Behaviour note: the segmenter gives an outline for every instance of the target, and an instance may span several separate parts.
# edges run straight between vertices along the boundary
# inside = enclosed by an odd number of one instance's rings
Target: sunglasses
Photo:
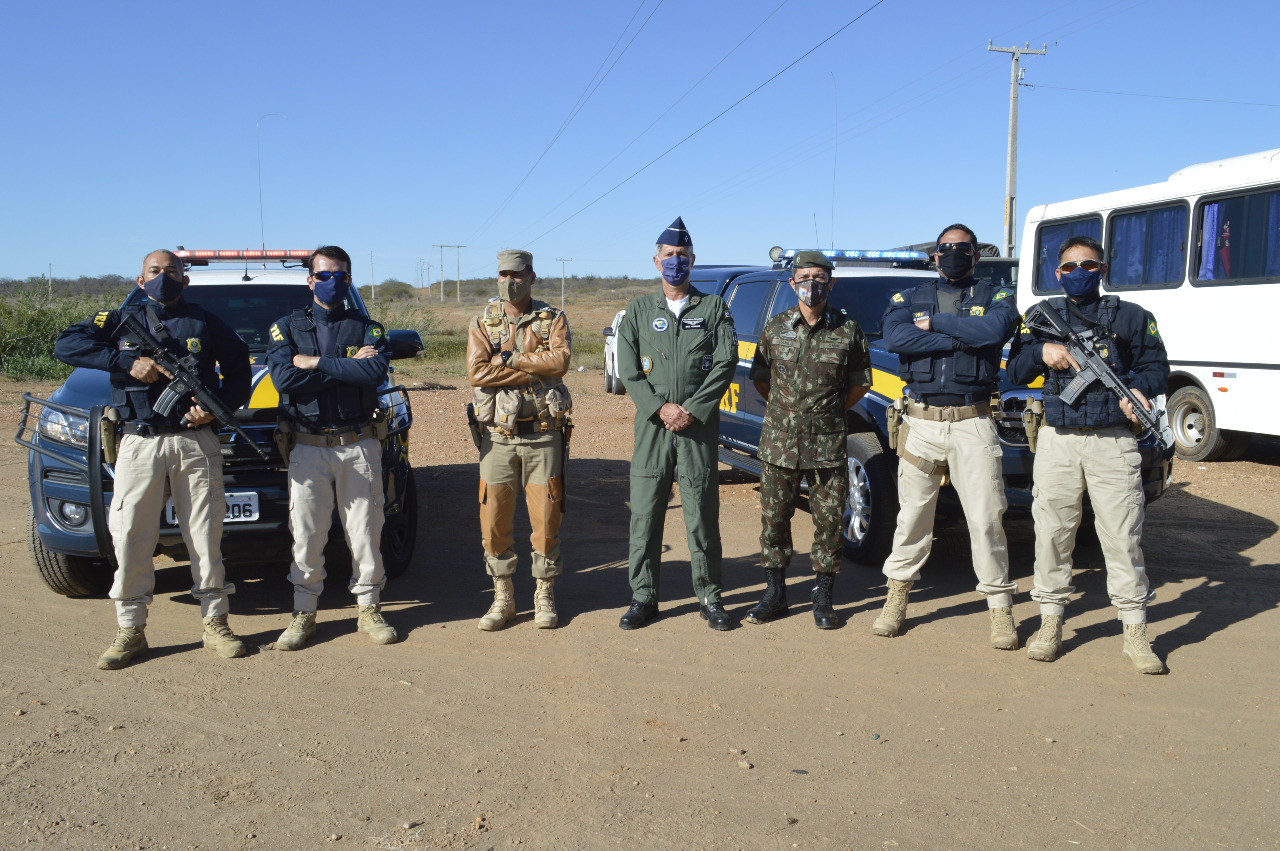
[[[332,279],[340,283],[346,282],[350,280],[349,272],[341,271],[332,272],[328,271],[322,271],[313,273],[312,277],[319,281],[326,282]]]
[[[970,242],[955,242],[951,243],[939,243],[937,246],[937,253],[944,253],[957,251],[966,255],[970,255],[974,254],[976,250],[974,244]]]
[[[796,284],[810,283],[817,282],[815,283],[825,284],[829,283],[831,280],[830,276],[826,275],[822,275],[818,276],[805,278],[799,277],[793,277]]]
[[[1100,269],[1104,264],[1100,261],[1091,259],[1087,259],[1079,262],[1073,261],[1068,261],[1061,264],[1057,267],[1058,271],[1069,274],[1074,271],[1077,267],[1091,273]]]

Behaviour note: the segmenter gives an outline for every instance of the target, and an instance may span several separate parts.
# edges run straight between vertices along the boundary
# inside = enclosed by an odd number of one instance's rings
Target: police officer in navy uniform
[[[930,553],[936,504],[944,476],[949,476],[961,501],[970,534],[973,565],[979,581],[977,591],[986,597],[991,619],[990,642],[994,649],[1011,650],[1017,647],[1011,606],[1016,584],[1011,582],[1002,516],[1007,507],[1002,474],[1001,448],[989,404],[997,384],[1002,350],[1020,321],[1013,290],[977,280],[972,276],[980,254],[972,229],[956,223],[939,234],[935,257],[940,277],[935,281],[892,295],[883,320],[883,339],[889,351],[898,354],[906,395],[902,403],[905,434],[897,439],[899,510],[892,551],[882,568],[890,583],[884,609],[873,625],[874,635],[897,636],[905,617],[908,593]]]
[[[122,668],[148,646],[144,632],[154,588],[153,557],[166,500],[172,495],[193,578],[192,595],[199,601],[204,625],[203,643],[228,659],[245,655],[247,648],[228,626],[229,601],[234,585],[226,581],[220,545],[226,507],[221,447],[211,415],[191,399],[181,401],[166,418],[151,409],[173,377],[124,336],[117,336],[123,311],[104,311],[62,332],[54,346],[55,357],[74,366],[109,371],[113,405],[123,421],[114,472],[114,486],[108,519],[118,566],[109,596],[115,603],[119,632],[97,663],[101,670]],[[248,347],[228,324],[182,296],[190,281],[174,253],[160,249],[148,254],[136,282],[148,298],[127,308],[147,324],[160,343],[176,357],[195,356],[201,382],[232,411],[243,405],[250,396],[251,373]]]
[[[1128,425],[1138,421],[1128,400],[1122,400],[1096,381],[1070,406],[1059,396],[1080,368],[1065,346],[1036,329],[1027,329],[1013,345],[1008,364],[1010,380],[1023,385],[1042,375],[1045,426],[1038,430],[1034,465],[1033,514],[1036,536],[1033,599],[1039,603],[1042,627],[1028,645],[1028,657],[1035,661],[1053,662],[1061,650],[1064,611],[1072,593],[1072,553],[1082,514],[1083,494],[1087,488],[1106,565],[1108,592],[1122,622],[1124,634],[1122,653],[1141,674],[1164,674],[1166,667],[1150,646],[1146,632],[1148,603],[1154,598],[1140,545],[1145,504],[1138,444]],[[1046,304],[1077,331],[1095,333],[1099,339],[1096,350],[1149,411],[1151,399],[1166,392],[1170,365],[1153,316],[1137,305],[1100,292],[1100,283],[1107,270],[1102,246],[1091,237],[1069,237],[1059,249],[1057,276],[1066,296],[1049,298]]]
[[[352,555],[352,577],[348,586],[358,605],[358,630],[367,633],[375,644],[390,644],[398,635],[381,614],[380,592],[386,581],[380,547],[385,501],[380,442],[373,419],[378,406],[378,388],[387,376],[390,356],[382,326],[350,308],[346,299],[352,281],[350,256],[338,246],[321,246],[310,255],[308,283],[313,292],[312,304],[278,320],[271,328],[267,360],[272,380],[279,391],[292,446],[289,459],[290,525],[293,538],[293,560],[289,576],[294,587],[293,620],[277,640],[276,650],[298,650],[314,635],[316,612],[325,577],[323,550],[328,538],[335,501]]]

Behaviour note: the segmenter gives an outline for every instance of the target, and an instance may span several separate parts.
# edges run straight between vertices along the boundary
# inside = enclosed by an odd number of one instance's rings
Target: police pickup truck
[[[844,514],[845,553],[856,562],[879,567],[890,550],[897,512],[896,474],[897,458],[888,447],[885,412],[903,392],[904,383],[898,376],[898,357],[886,351],[881,338],[881,318],[890,297],[897,292],[937,278],[923,251],[901,249],[882,251],[842,250],[823,251],[836,265],[830,304],[858,321],[869,342],[873,371],[873,387],[847,415],[850,494]],[[798,251],[775,248],[770,251],[773,266],[695,266],[690,274],[693,287],[718,294],[726,301],[733,316],[738,338],[738,362],[736,374],[720,405],[720,459],[732,467],[758,475],[762,471],[757,453],[766,405],[747,375],[766,320],[798,303],[790,284],[790,260]],[[1003,473],[1010,506],[1030,506],[1033,459],[1020,418],[1029,398],[1039,398],[1041,380],[1030,388],[1008,384],[1002,375],[997,425],[1003,452]],[[1143,482],[1148,501],[1157,498],[1164,490],[1171,468],[1149,439],[1143,442]],[[1007,259],[982,259],[976,274],[1002,281],[1015,269]],[[957,514],[960,504],[950,486],[943,491],[946,513]]]
[[[309,250],[193,251],[181,249],[175,252],[189,270],[191,281],[183,296],[207,308],[231,325],[250,347],[253,376],[251,400],[235,414],[238,423],[267,460],[229,429],[220,430],[227,504],[222,549],[229,561],[274,561],[284,569],[289,560],[288,494],[287,471],[273,440],[280,400],[266,367],[267,330],[276,320],[312,303],[305,265]],[[106,520],[113,490],[114,466],[104,460],[100,425],[111,396],[108,372],[79,368],[46,399],[27,393],[16,442],[29,449],[28,469],[31,504],[28,526],[29,550],[42,579],[54,591],[71,597],[101,594],[110,586],[114,569],[112,544]],[[390,430],[382,445],[386,520],[380,544],[388,576],[407,568],[413,556],[417,532],[417,494],[407,448],[413,413],[404,387],[383,382],[379,403],[386,411]],[[184,560],[186,553],[171,500],[162,519],[157,551]],[[392,358],[414,357],[424,348],[418,331],[387,331]],[[327,557],[339,564],[349,560],[340,522],[335,515]],[[357,290],[350,289],[346,308],[368,314]],[[133,289],[123,303],[129,306],[146,298],[141,288]]]

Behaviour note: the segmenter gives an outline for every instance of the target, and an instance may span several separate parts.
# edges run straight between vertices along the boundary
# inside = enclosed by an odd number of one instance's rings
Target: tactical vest
[[[343,382],[317,393],[282,394],[281,401],[292,419],[328,426],[367,422],[378,405],[378,392],[376,387],[360,386]],[[322,356],[311,307],[294,310],[290,316],[291,336],[299,354],[307,356]],[[337,336],[335,350],[338,356],[350,356],[364,346],[368,325],[359,315],[349,315],[338,322],[331,324]],[[341,422],[319,422],[324,413],[321,404],[322,396],[331,403],[330,412],[335,413]]]
[[[1047,370],[1042,395],[1046,422],[1053,427],[1097,429],[1128,424],[1128,420],[1120,409],[1117,397],[1096,380],[1073,405],[1064,404],[1059,394],[1074,377],[1074,370],[1063,370]],[[1131,354],[1127,344],[1110,331],[1121,304],[1117,296],[1103,296],[1100,300],[1096,328],[1091,328],[1099,337],[1096,343],[1097,351],[1117,375],[1123,377],[1131,370]],[[1073,328],[1078,328],[1079,319],[1070,312],[1066,297],[1053,297],[1047,301]]]
[[[127,309],[138,316],[164,348],[178,358],[194,355],[198,364],[198,374],[202,384],[215,391],[220,385],[208,337],[206,315],[203,309],[194,304],[184,304],[184,315],[162,319],[148,306],[133,306]],[[113,373],[111,378],[112,390],[112,404],[126,421],[156,422],[161,419],[152,409],[152,404],[169,384],[168,380],[163,378],[150,384],[140,381],[125,372]],[[194,403],[185,399],[174,408],[168,420],[177,424]],[[119,348],[132,350],[132,345],[122,337],[119,341]]]
[[[561,378],[531,376],[531,381],[526,385],[514,387],[473,387],[473,406],[477,421],[507,436],[518,434],[521,419],[527,422],[538,421],[537,432],[557,431],[564,427],[572,411],[571,397]],[[512,352],[522,353],[525,333],[516,327],[523,317],[511,317],[506,314],[501,300],[489,302],[479,320],[490,341],[493,352],[501,352],[509,341]],[[549,351],[550,329],[562,312],[543,302],[533,301],[530,310],[537,316],[531,325],[541,341],[536,352]]]
[[[911,385],[913,391],[919,393],[975,394],[985,399],[998,379],[1002,346],[992,346],[977,350],[967,347],[945,354],[899,355],[899,375]],[[995,288],[991,283],[977,281],[964,292],[957,309],[959,316],[982,315],[990,307]],[[909,307],[912,317],[927,310],[929,316],[939,312],[936,283],[917,286],[912,292]]]

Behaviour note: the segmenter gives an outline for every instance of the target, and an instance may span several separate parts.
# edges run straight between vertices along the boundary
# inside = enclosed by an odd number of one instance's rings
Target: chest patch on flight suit
[[[200,353],[202,349],[201,341],[197,338],[188,338],[186,341],[187,350],[192,353]]]
[[[985,312],[985,308],[982,306],[971,306],[969,309],[969,316],[982,316]]]
[[[640,360],[640,364],[643,371],[646,375],[649,374],[652,368],[652,360],[647,356],[642,356]]]
[[[784,332],[779,335],[781,339],[789,340],[793,340],[797,339],[797,334],[794,330],[790,330]]]
[[[662,332],[666,330],[668,326],[668,322],[666,318],[662,317],[657,317],[652,321],[652,326],[655,331]]]
[[[696,317],[694,318],[685,318],[681,320],[681,327],[684,329],[706,329],[706,317]]]
[[[710,371],[712,367],[712,355],[704,355],[701,360],[701,371]]]

